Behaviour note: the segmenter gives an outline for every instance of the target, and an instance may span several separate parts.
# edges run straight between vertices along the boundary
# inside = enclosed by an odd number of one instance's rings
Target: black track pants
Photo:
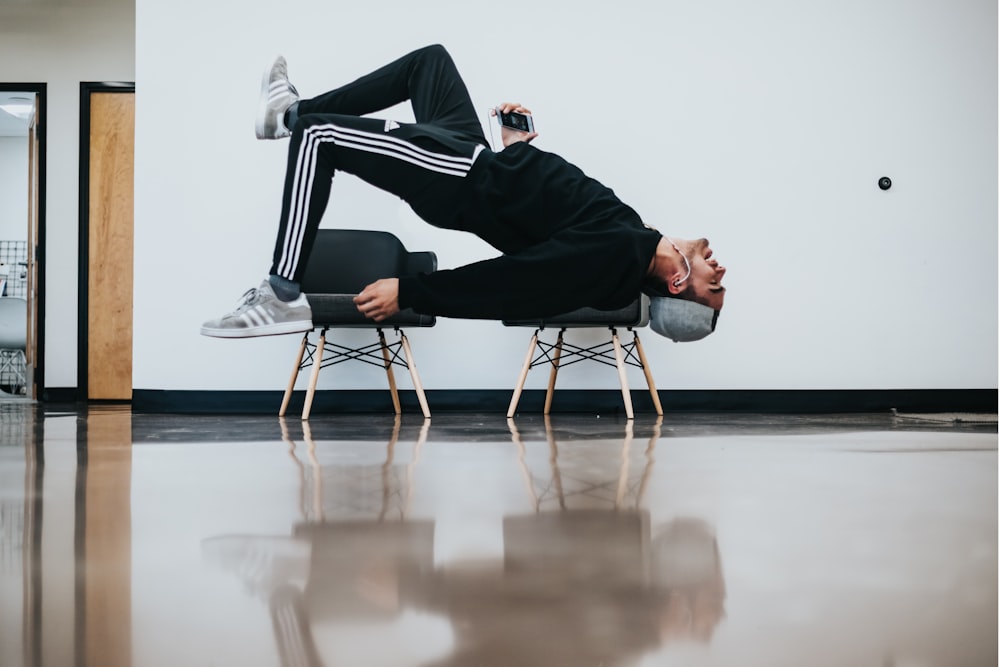
[[[465,179],[477,155],[487,144],[466,87],[447,51],[442,46],[431,46],[413,52],[349,84],[309,100],[300,101],[289,147],[280,224],[270,272],[299,283],[329,198],[332,177],[337,170],[353,173],[372,185],[403,198],[427,223],[450,228],[458,214]],[[404,123],[361,117],[409,100],[417,123]]]

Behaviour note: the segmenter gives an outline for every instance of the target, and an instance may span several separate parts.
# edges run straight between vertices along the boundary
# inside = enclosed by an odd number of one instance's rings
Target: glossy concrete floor
[[[266,417],[200,417],[131,414],[127,407],[58,408],[9,402],[0,408],[0,665],[189,666],[534,666],[970,666],[997,665],[997,423],[947,422],[887,415],[792,417],[740,415],[670,415],[661,423],[641,414],[634,422],[593,415],[520,416],[512,423],[498,415],[443,415],[426,422],[413,416],[314,416],[310,423]]]

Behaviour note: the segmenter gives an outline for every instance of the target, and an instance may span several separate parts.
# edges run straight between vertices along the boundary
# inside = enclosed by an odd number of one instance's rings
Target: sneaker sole
[[[269,88],[270,68],[263,73],[259,99],[257,116],[255,122],[255,135],[258,140],[264,140],[271,137],[266,136],[267,110],[269,99]]]
[[[307,332],[315,328],[311,321],[297,321],[240,329],[230,329],[201,327],[201,335],[220,338],[246,338]]]

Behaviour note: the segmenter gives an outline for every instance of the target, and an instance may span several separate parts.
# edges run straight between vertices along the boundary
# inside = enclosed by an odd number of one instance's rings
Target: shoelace
[[[259,294],[259,288],[251,288],[242,295],[237,303],[234,312],[240,312],[248,307],[253,305],[257,302]]]

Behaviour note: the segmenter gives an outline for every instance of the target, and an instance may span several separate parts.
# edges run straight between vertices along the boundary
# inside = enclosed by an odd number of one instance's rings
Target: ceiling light
[[[22,103],[12,102],[10,103],[0,105],[0,108],[7,113],[21,119],[28,119],[34,114],[34,104],[28,103]]]

